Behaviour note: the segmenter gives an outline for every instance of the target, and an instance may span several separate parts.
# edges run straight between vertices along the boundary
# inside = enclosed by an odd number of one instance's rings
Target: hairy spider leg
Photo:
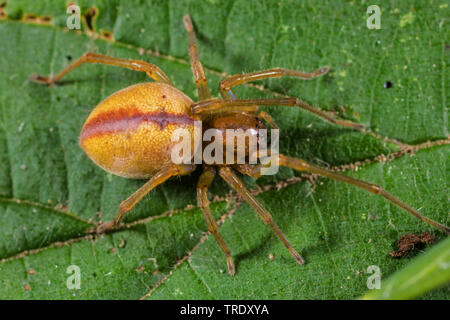
[[[291,245],[277,225],[274,221],[270,213],[265,209],[262,206],[255,198],[245,187],[240,179],[236,175],[230,167],[224,166],[219,169],[219,175],[234,189],[246,200],[264,222],[271,227],[273,231],[279,238],[294,258],[299,265],[303,264],[304,260]]]
[[[231,256],[231,253],[218,231],[218,226],[212,215],[210,211],[208,198],[207,193],[208,189],[212,182],[215,176],[216,171],[214,167],[209,166],[205,166],[203,172],[200,177],[198,181],[197,188],[197,199],[198,205],[201,209],[209,232],[214,236],[217,242],[226,256],[228,269],[230,275],[235,275],[235,268],[234,263]]]
[[[383,197],[397,206],[405,210],[417,218],[441,230],[447,234],[450,234],[450,228],[422,215],[418,212],[394,196],[377,185],[357,179],[322,168],[311,164],[302,159],[287,156],[280,154],[279,157],[279,165],[291,168],[298,171],[308,172],[350,184],[363,189],[372,193]],[[263,166],[261,164],[251,167],[239,167],[239,171],[243,173],[256,178],[261,176],[261,170]]]
[[[101,233],[113,227],[119,223],[123,216],[127,213],[147,194],[154,188],[168,180],[170,177],[178,175],[185,175],[190,173],[195,170],[195,165],[175,165],[162,168],[148,181],[140,188],[136,191],[129,197],[120,204],[118,212],[114,220],[109,222],[104,223],[98,227],[97,232]]]
[[[295,77],[307,80],[315,78],[325,74],[329,71],[329,67],[325,66],[314,71],[310,73],[280,68],[274,68],[255,72],[251,73],[239,74],[233,75],[226,78],[220,82],[219,87],[221,94],[224,99],[236,99],[231,89],[231,87],[243,84],[248,82],[270,78],[279,78],[284,76],[288,76]]]
[[[61,78],[74,69],[80,66],[84,63],[95,63],[116,66],[126,68],[136,71],[144,72],[151,78],[157,82],[167,83],[173,85],[169,79],[160,68],[153,64],[144,61],[138,60],[123,59],[91,52],[87,52],[61,71],[56,75],[47,77],[39,75],[31,75],[29,80],[43,84],[53,84],[60,80]]]
[[[353,185],[366,190],[374,194],[382,196],[399,207],[402,208],[419,219],[443,231],[448,234],[450,234],[450,228],[447,227],[431,219],[424,216],[383,189],[380,186],[344,175],[313,165],[301,159],[280,155],[279,156],[279,164],[283,166],[289,167],[299,171],[304,171],[316,174]]]
[[[210,99],[197,102],[192,105],[191,109],[193,114],[210,114],[230,112],[252,112],[255,105],[264,106],[295,106],[315,114],[331,123],[359,130],[363,130],[365,126],[355,123],[349,121],[336,119],[325,112],[317,108],[311,106],[305,102],[296,98],[273,98],[271,99],[242,99],[230,100]]]
[[[198,53],[198,49],[195,43],[195,34],[192,22],[190,16],[186,14],[183,18],[183,22],[186,29],[188,33],[189,41],[189,53],[192,72],[194,76],[196,85],[198,90],[199,100],[210,99],[210,92],[205,74],[201,63],[199,59]]]

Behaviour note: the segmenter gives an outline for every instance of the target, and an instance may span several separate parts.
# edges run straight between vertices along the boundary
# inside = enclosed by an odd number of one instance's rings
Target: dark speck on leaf
[[[416,250],[417,251],[422,249],[426,245],[431,245],[433,242],[434,244],[435,236],[427,232],[425,232],[417,236],[413,234],[406,234],[401,237],[397,242],[398,250],[389,253],[392,257],[397,258],[405,257],[410,253]]]
[[[69,55],[65,58],[70,61],[71,59],[72,61],[72,57]]]
[[[387,81],[384,85],[384,88],[388,89],[393,87],[393,83],[391,81]]]

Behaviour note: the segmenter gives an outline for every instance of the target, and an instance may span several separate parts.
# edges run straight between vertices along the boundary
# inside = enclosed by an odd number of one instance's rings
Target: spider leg
[[[295,98],[275,98],[271,99],[240,99],[230,100],[210,99],[197,102],[192,105],[190,110],[195,114],[207,114],[207,115],[224,113],[229,112],[254,112],[254,105],[263,106],[272,106],[276,105],[285,106],[295,106],[315,114],[325,120],[331,123],[359,130],[363,130],[364,126],[361,124],[354,123],[350,121],[336,119],[327,113],[317,108],[311,106],[305,102]]]
[[[327,73],[329,71],[329,67],[326,66],[318,69],[310,73],[280,68],[276,68],[254,72],[253,73],[239,74],[233,75],[226,78],[220,82],[219,86],[221,94],[224,99],[236,99],[232,91],[231,92],[231,87],[243,84],[252,81],[270,78],[277,78],[285,76],[289,76],[296,77],[307,80],[315,78]]]
[[[189,41],[189,53],[191,65],[192,72],[194,76],[196,85],[198,89],[199,100],[210,99],[210,92],[205,74],[201,63],[199,59],[198,53],[198,49],[195,43],[195,34],[190,16],[187,13],[183,18],[183,22],[186,29],[188,33]]]
[[[56,75],[47,77],[35,74],[30,76],[30,80],[43,84],[52,84],[57,82],[66,74],[85,63],[97,63],[121,67],[131,69],[131,70],[144,72],[155,81],[171,84],[171,82],[161,69],[155,65],[144,61],[124,59],[109,56],[91,52],[87,52],[61,71]]]
[[[256,117],[261,120],[265,120],[268,124],[271,129],[279,129],[278,125],[275,122],[271,116],[271,115],[263,111],[259,111]]]
[[[317,174],[329,178],[347,183],[358,187],[377,195],[381,195],[382,196],[396,205],[402,208],[419,219],[443,231],[448,234],[450,234],[450,228],[424,216],[383,189],[380,186],[373,184],[331,171],[311,164],[301,159],[289,157],[283,155],[279,155],[279,164],[283,166],[289,167],[299,171],[304,171]]]
[[[247,175],[253,178],[259,178],[261,175],[261,169],[263,165],[261,164],[252,165],[250,164],[244,163],[246,164],[236,164],[231,167],[239,172],[244,175]]]
[[[226,256],[227,260],[227,264],[229,273],[233,276],[235,273],[235,268],[234,263],[231,256],[231,253],[218,231],[218,227],[216,222],[213,217],[210,211],[208,198],[207,191],[213,180],[215,175],[215,171],[214,167],[209,166],[205,166],[204,170],[199,179],[197,186],[197,200],[198,204],[202,211],[208,230],[214,237]]]
[[[220,82],[219,87],[222,97],[227,100],[235,100],[237,99],[234,93],[232,92],[231,87],[243,84],[248,82],[270,78],[277,78],[285,76],[289,76],[296,77],[307,80],[315,78],[325,74],[329,71],[329,67],[326,66],[318,69],[310,73],[280,68],[276,68],[244,74],[238,74],[230,76]],[[272,117],[264,111],[260,111],[256,116],[258,118],[267,122],[272,129],[279,129]]]
[[[191,172],[195,169],[195,165],[181,165],[177,166],[172,166],[166,167],[158,171],[154,176],[135,192],[129,197],[120,204],[118,213],[114,220],[109,222],[104,223],[97,228],[97,232],[100,233],[112,228],[114,226],[118,224],[123,216],[127,213],[148,193],[153,189],[167,180],[173,176],[179,175],[183,175],[187,174]]]
[[[257,213],[262,220],[271,227],[274,233],[278,236],[285,246],[290,252],[299,265],[303,264],[304,260],[296,251],[291,245],[285,237],[282,232],[273,220],[271,214],[265,209],[262,206],[254,197],[245,187],[242,182],[229,167],[224,166],[219,169],[219,175],[234,189],[250,204]]]

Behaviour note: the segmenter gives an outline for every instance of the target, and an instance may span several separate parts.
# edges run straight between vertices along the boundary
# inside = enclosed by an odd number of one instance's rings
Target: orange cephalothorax
[[[243,148],[245,156],[249,156],[249,151],[253,147],[257,148],[257,142],[261,141],[259,135],[259,130],[266,128],[263,122],[252,114],[235,113],[231,114],[228,114],[215,118],[206,124],[215,129],[222,137],[223,150],[223,154],[226,155],[227,145],[227,141],[232,141],[232,145],[234,145],[233,152],[236,156],[239,144]],[[226,135],[229,129],[232,132],[231,137]]]
[[[190,107],[192,100],[180,91],[168,84],[160,83],[144,83],[131,86],[117,92],[107,98],[92,111],[83,126],[80,137],[80,146],[95,163],[107,171],[120,176],[130,178],[149,178],[160,168],[171,163],[171,146],[175,143],[171,141],[172,133],[178,128],[185,128],[193,134],[195,116],[190,113]]]

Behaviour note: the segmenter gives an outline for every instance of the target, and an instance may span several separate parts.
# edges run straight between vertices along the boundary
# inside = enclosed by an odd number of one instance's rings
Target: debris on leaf
[[[144,266],[140,266],[136,269],[137,272],[141,272],[146,269],[145,268]]]
[[[398,250],[388,253],[393,257],[400,258],[405,256],[409,253],[416,249],[422,249],[425,244],[428,245],[434,243],[435,237],[428,232],[424,232],[418,236],[411,234],[406,234],[401,237],[397,242]]]

